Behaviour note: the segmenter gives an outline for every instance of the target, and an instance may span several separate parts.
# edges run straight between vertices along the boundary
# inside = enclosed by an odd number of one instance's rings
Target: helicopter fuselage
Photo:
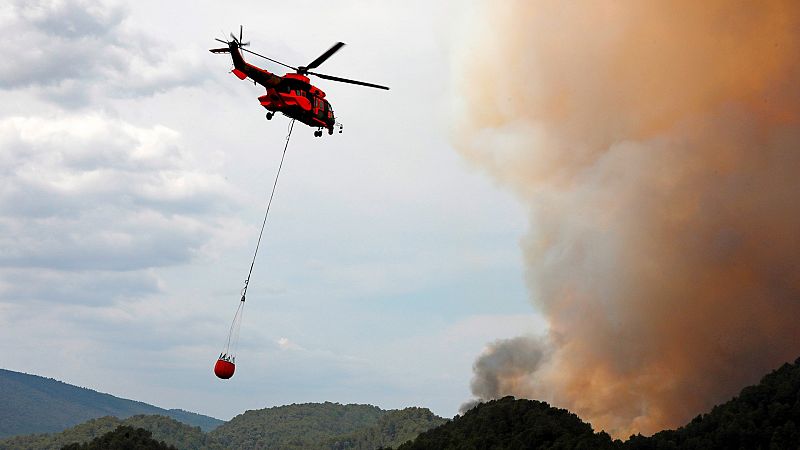
[[[325,93],[309,83],[309,79],[303,75],[292,73],[286,73],[276,87],[267,88],[267,94],[257,98],[263,107],[272,112],[281,112],[289,117],[300,121],[312,127],[327,128],[331,134],[336,122],[334,113],[330,104],[325,98]]]
[[[281,77],[270,72],[246,62],[235,43],[230,43],[229,48],[234,65],[232,73],[241,80],[250,79],[255,83],[264,86],[267,90],[266,94],[258,97],[260,104],[269,111],[266,118],[270,119],[275,112],[280,112],[289,117],[316,128],[326,128],[329,134],[333,134],[334,127],[336,123],[334,112],[323,91],[310,84],[309,78],[301,74],[295,73],[288,73]]]

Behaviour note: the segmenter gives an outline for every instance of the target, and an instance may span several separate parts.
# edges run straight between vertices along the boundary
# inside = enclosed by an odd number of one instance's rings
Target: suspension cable
[[[283,152],[273,185],[262,224],[254,254],[249,270],[248,275],[241,293],[241,302],[244,302],[246,298],[246,294],[252,272],[260,244],[272,201],[275,193],[277,184],[286,153],[289,143],[295,121],[293,118],[290,124]]]
[[[243,315],[244,302],[240,302],[231,324],[224,349],[223,353],[219,356],[222,357],[229,358],[229,362],[235,362],[234,360],[236,352],[236,347],[238,343],[238,337]],[[234,347],[231,351],[231,346],[232,342]]]

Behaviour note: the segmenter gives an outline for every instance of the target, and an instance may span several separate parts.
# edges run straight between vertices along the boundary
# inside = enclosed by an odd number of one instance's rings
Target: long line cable
[[[295,121],[293,118],[289,127],[283,152],[273,185],[262,224],[257,243],[249,270],[247,278],[242,289],[241,302],[244,302],[246,298],[246,294],[252,272],[260,245],[270,209],[276,189],[281,170],[289,144]]]
[[[240,301],[230,327],[223,353],[219,356],[230,358],[229,361],[234,362],[233,358],[236,353],[236,349],[238,342],[238,336],[243,314],[243,311],[245,303]],[[231,349],[231,345],[233,342],[233,349]]]
[[[229,358],[228,361],[232,362],[235,354],[238,341],[239,331],[241,325],[247,290],[254,265],[260,245],[270,209],[274,196],[284,160],[287,151],[295,120],[293,119],[290,123],[286,140],[282,155],[269,198],[254,254],[244,286],[241,292],[241,300],[238,306],[230,327],[226,342],[225,349],[219,358]],[[233,344],[233,351],[230,349]]]

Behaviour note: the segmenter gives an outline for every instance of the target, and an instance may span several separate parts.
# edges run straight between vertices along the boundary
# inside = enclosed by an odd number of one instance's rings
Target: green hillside
[[[124,399],[92,390],[67,384],[53,379],[0,369],[0,404],[5,405],[0,410],[0,438],[24,434],[58,432],[91,419],[107,416],[114,416],[124,418],[139,414],[168,416],[192,426],[197,426],[209,431],[223,422],[217,419],[181,410],[167,410],[141,402]]]
[[[376,424],[347,435],[340,436],[332,439],[325,443],[324,448],[336,450],[361,450],[383,448],[393,448],[413,439],[421,433],[447,422],[447,420],[437,416],[426,408],[411,407],[400,410],[389,411],[377,420]]]
[[[397,411],[385,411],[370,405],[345,405],[327,402],[322,404],[296,404],[246,412],[214,430],[210,435],[227,448],[248,449],[348,449],[353,448],[374,449],[396,440],[399,432],[405,439],[416,436],[419,432],[441,423],[442,419],[435,416],[427,409],[413,408]]]
[[[169,445],[164,442],[155,440],[149,431],[141,428],[134,428],[123,425],[101,436],[94,439],[87,443],[82,444],[74,443],[66,446],[61,450],[140,450],[177,450],[177,448]]]

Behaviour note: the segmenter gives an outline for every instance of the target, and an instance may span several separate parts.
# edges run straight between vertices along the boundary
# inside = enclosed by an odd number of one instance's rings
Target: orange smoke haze
[[[575,412],[595,426],[620,437],[678,426],[734,394],[783,362],[800,356],[800,102],[800,3],[795,1],[732,2],[728,0],[726,1],[504,2],[501,8],[489,1],[464,27],[469,31],[456,65],[457,87],[461,95],[453,136],[456,147],[469,159],[515,191],[530,207],[531,228],[523,243],[532,301],[549,321],[549,334],[544,340],[519,338],[493,343],[476,363],[472,391],[480,399],[511,395],[545,400]]]

